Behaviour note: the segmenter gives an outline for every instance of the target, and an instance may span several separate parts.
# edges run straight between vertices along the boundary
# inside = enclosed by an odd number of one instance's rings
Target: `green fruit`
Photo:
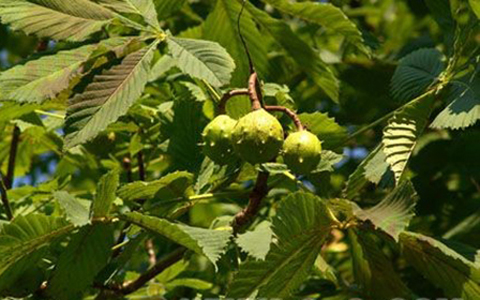
[[[220,115],[210,122],[205,128],[202,134],[205,144],[203,150],[206,156],[207,156],[213,161],[219,164],[225,164],[235,157],[235,156],[231,142],[231,134],[237,122],[233,119],[226,115]]]
[[[308,174],[316,168],[321,158],[321,143],[317,137],[317,136],[307,131],[301,131],[290,134],[285,141],[283,148],[283,155],[285,164],[296,174]]]
[[[232,133],[232,142],[235,150],[242,159],[252,164],[262,163],[267,162],[274,158],[279,152],[282,146],[284,138],[283,128],[278,120],[273,116],[263,109],[259,109],[246,115],[239,120]]]

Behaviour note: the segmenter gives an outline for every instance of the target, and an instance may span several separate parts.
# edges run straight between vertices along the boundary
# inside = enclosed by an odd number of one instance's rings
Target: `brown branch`
[[[281,106],[265,106],[265,110],[270,111],[277,111],[285,113],[287,116],[291,118],[295,125],[299,132],[300,131],[304,130],[304,127],[299,118],[297,114],[293,111],[285,107]]]
[[[139,276],[136,280],[129,282],[125,282],[122,284],[113,284],[105,286],[103,285],[95,285],[95,287],[104,290],[109,290],[115,294],[126,295],[130,294],[136,291],[145,285],[149,281],[154,278],[163,271],[183,258],[183,256],[187,249],[185,248],[179,248],[160,259],[155,265]]]
[[[244,226],[249,223],[258,212],[259,208],[260,210],[261,201],[268,193],[268,187],[267,183],[269,176],[269,172],[260,172],[257,177],[255,185],[252,191],[249,196],[249,202],[246,208],[236,214],[232,223],[233,230],[235,234]]]
[[[20,133],[21,135],[20,129],[16,126],[15,125],[12,135],[12,139],[10,149],[8,165],[7,173],[4,182],[7,189],[11,189],[13,184],[14,175],[16,158],[17,151],[19,140],[20,142]]]
[[[226,112],[226,105],[229,99],[230,99],[233,97],[243,95],[249,95],[249,93],[248,89],[235,89],[237,90],[232,90],[224,94],[220,100],[218,106],[218,114],[225,114]]]
[[[249,96],[252,102],[252,110],[257,110],[262,108],[262,96],[260,91],[258,77],[256,72],[253,72],[250,77],[249,79],[248,86],[248,90]]]
[[[0,179],[0,186],[1,198],[4,208],[5,212],[9,221],[13,219],[13,215],[8,198],[7,192],[7,188],[2,176]]]

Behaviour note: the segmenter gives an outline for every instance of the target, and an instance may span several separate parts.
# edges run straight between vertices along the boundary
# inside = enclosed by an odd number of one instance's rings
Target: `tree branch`
[[[8,165],[7,173],[4,182],[5,185],[7,190],[12,188],[14,176],[16,157],[18,145],[20,138],[20,133],[21,135],[20,129],[16,126],[15,125],[12,135],[12,139],[10,149]]]
[[[165,256],[161,259],[152,267],[142,274],[135,280],[130,282],[125,282],[122,284],[112,284],[107,286],[99,285],[94,286],[103,290],[109,290],[116,294],[127,295],[136,291],[145,285],[149,281],[154,278],[163,271],[183,258],[183,256],[187,249],[182,247],[177,249],[171,253]]]
[[[243,95],[249,95],[249,93],[248,89],[236,89],[228,92],[223,95],[218,105],[218,114],[225,114],[226,112],[226,105],[229,99],[230,99],[233,97]]]
[[[248,90],[249,96],[252,102],[252,110],[257,110],[262,108],[262,98],[261,93],[259,87],[258,77],[256,72],[253,72],[250,77],[249,79],[248,86]]]
[[[3,175],[0,179],[0,186],[1,198],[8,220],[12,220],[13,219],[13,215],[8,198],[7,192],[7,188],[5,183],[4,180]]]
[[[258,212],[259,208],[260,210],[261,201],[268,193],[268,187],[267,183],[269,176],[269,172],[259,172],[256,181],[255,185],[252,191],[249,196],[249,202],[246,208],[236,214],[232,223],[232,227],[235,234],[244,226],[249,223]]]
[[[304,127],[301,121],[296,113],[288,108],[281,106],[264,106],[265,110],[270,111],[277,111],[285,113],[289,118],[291,118],[295,125],[298,131],[300,131],[304,130]]]

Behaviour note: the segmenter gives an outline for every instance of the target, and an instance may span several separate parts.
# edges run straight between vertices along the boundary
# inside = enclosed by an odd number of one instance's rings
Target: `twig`
[[[235,234],[244,226],[250,222],[253,217],[257,214],[260,207],[261,201],[268,193],[268,187],[267,183],[269,176],[269,172],[260,172],[257,177],[255,185],[252,191],[249,196],[249,202],[246,208],[236,214],[232,223],[232,227]]]
[[[9,156],[8,167],[6,176],[4,182],[5,185],[7,190],[12,188],[14,175],[16,158],[17,150],[21,132],[19,128],[15,126],[12,134],[12,138]]]
[[[257,72],[253,72],[250,77],[249,79],[248,86],[248,91],[252,104],[252,110],[258,110],[262,108],[262,101],[261,94],[259,91]]]
[[[226,112],[226,107],[227,101],[233,97],[243,95],[249,95],[249,93],[248,89],[234,89],[236,90],[232,90],[224,94],[220,100],[218,106],[218,114],[225,114]]]
[[[137,159],[139,171],[139,178],[141,181],[145,181],[146,180],[146,176],[144,160],[144,156],[142,151],[139,151],[137,154]]]
[[[129,157],[124,157],[123,162],[123,166],[126,172],[127,182],[133,182],[133,178],[131,161]],[[125,239],[126,235],[126,230],[128,229],[129,225],[127,222],[122,228],[116,242],[116,245],[122,244]],[[121,252],[121,247],[117,247],[112,253],[112,258],[116,258]]]
[[[147,239],[145,242],[145,248],[146,248],[149,259],[149,263],[152,268],[156,263],[157,261],[156,259],[156,255],[152,239]]]
[[[123,166],[126,172],[127,182],[132,182],[133,180],[132,168],[131,161],[128,157],[125,157],[123,160]]]
[[[284,113],[289,117],[291,118],[295,125],[299,132],[300,131],[304,130],[304,127],[299,118],[297,114],[293,111],[285,107],[281,106],[264,106],[265,110],[270,111],[279,111]]]
[[[187,249],[185,248],[180,248],[167,255],[160,260],[152,267],[142,274],[135,280],[130,282],[126,282],[122,284],[114,284],[106,286],[101,285],[97,285],[94,287],[106,290],[110,290],[116,294],[127,295],[136,291],[145,285],[149,281],[154,278],[163,271],[183,258],[183,256]]]
[[[2,176],[0,179],[0,186],[1,198],[8,220],[12,220],[13,219],[13,215],[8,198],[7,192],[7,188]]]

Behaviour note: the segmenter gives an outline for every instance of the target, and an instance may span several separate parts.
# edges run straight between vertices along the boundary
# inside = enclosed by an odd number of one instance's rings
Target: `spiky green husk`
[[[309,173],[315,169],[319,163],[321,158],[321,143],[316,135],[304,130],[290,134],[285,141],[283,148],[283,155],[285,164],[295,173],[300,175]]]
[[[210,122],[205,128],[202,134],[205,145],[203,149],[205,155],[218,164],[225,164],[235,158],[235,154],[232,147],[231,138],[232,132],[237,122],[237,121],[226,115],[220,115]]]
[[[239,120],[232,133],[232,143],[237,154],[246,161],[252,164],[262,163],[267,162],[274,158],[279,152],[282,146],[284,139],[283,129],[279,121],[273,116],[263,109],[259,109],[246,115]]]

